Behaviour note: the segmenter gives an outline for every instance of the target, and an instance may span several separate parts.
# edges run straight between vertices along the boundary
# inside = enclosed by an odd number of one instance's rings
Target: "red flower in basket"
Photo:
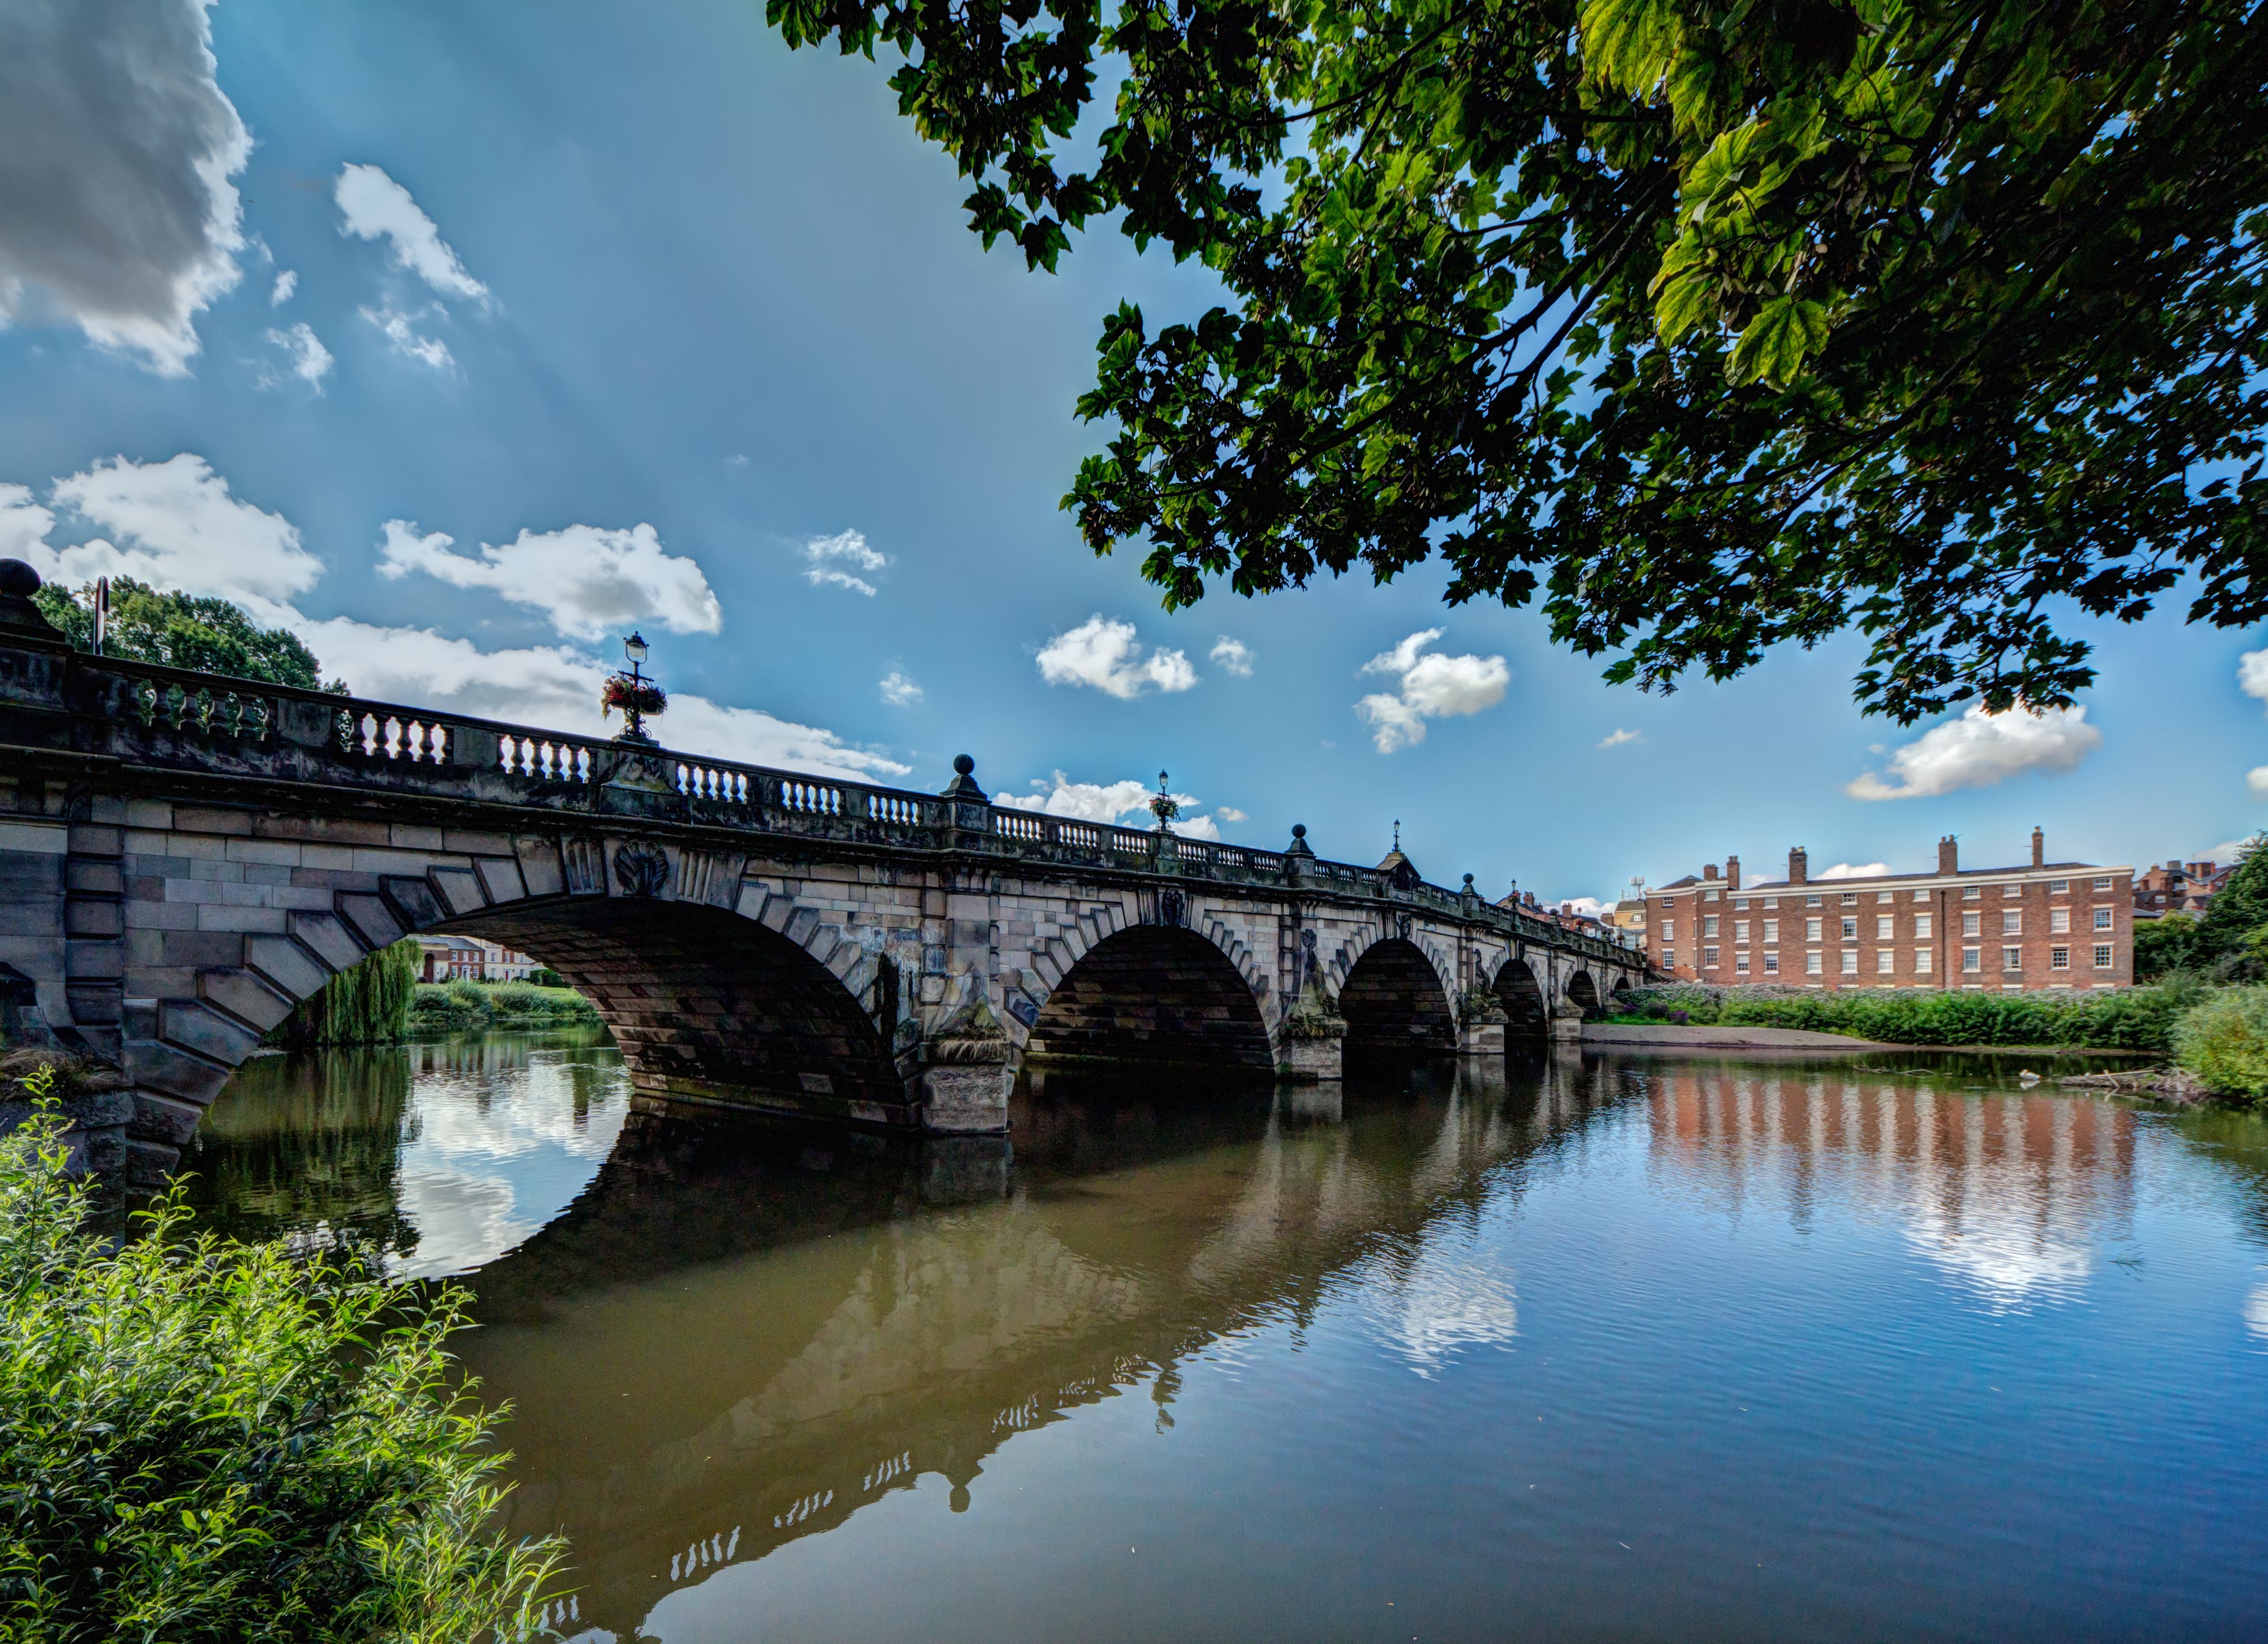
[[[659,715],[666,710],[667,698],[664,689],[653,681],[617,675],[607,678],[601,691],[602,714],[610,717],[613,711],[619,709],[628,716],[641,718]]]

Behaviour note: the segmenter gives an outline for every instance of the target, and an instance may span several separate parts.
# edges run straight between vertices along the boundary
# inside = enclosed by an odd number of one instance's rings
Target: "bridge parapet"
[[[1016,862],[1156,874],[1231,886],[1318,889],[1420,909],[1626,967],[1632,949],[1428,882],[1402,881],[1369,866],[1054,816],[990,802],[976,805],[929,794],[395,704],[73,652],[60,658],[45,690],[0,680],[0,745],[42,747],[89,760],[453,801],[476,800],[572,814],[633,816],[844,844],[954,850]]]

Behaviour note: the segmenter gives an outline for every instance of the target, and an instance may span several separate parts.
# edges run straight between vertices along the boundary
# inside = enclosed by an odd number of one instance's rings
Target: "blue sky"
[[[634,622],[680,703],[659,728],[675,745],[935,789],[963,750],[990,788],[1093,813],[1167,769],[1202,830],[1273,847],[1300,821],[1326,855],[1375,860],[1395,821],[1429,878],[1594,897],[1736,853],[1757,874],[1803,843],[1814,862],[1928,866],[1940,833],[1959,833],[1970,865],[2019,859],[2037,822],[2055,857],[2139,863],[2221,848],[2268,816],[2265,654],[2260,635],[2183,627],[2176,608],[2138,627],[2090,624],[2102,675],[2079,719],[1901,726],[1860,716],[1849,697],[1861,642],[1776,653],[1742,680],[1653,697],[1599,682],[1600,663],[1554,651],[1534,613],[1443,606],[1432,569],[1382,589],[1351,580],[1253,602],[1223,593],[1168,617],[1138,574],[1138,548],[1093,557],[1056,503],[1101,433],[1074,418],[1101,318],[1123,295],[1165,319],[1202,309],[1205,278],[1105,234],[1085,239],[1052,278],[978,246],[958,210],[967,185],[896,115],[882,66],[781,46],[752,0],[631,8],[570,0],[330,5],[225,0],[210,7],[208,60],[191,0],[126,9],[26,0],[0,38],[18,65],[0,129],[0,547],[68,578],[117,568],[227,594],[297,627],[357,690],[579,729],[598,728],[590,690]],[[119,84],[67,48],[105,32],[137,35],[151,85]]]

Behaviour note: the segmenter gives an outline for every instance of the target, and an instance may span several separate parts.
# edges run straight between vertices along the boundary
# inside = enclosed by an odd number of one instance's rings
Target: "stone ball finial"
[[[1463,875],[1463,884],[1466,889],[1469,890],[1474,885],[1474,874],[1468,873]]]
[[[1292,837],[1296,839],[1305,839],[1307,830],[1304,823],[1294,823],[1292,829]]]
[[[43,585],[40,575],[31,564],[19,559],[0,559],[0,594],[18,597],[29,597]]]
[[[953,768],[957,774],[964,777],[972,774],[976,764],[973,756],[964,753],[955,756],[953,762]]]

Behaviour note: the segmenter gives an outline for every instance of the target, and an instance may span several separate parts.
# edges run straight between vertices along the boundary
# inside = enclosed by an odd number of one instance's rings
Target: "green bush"
[[[2169,1047],[2174,1022],[2203,992],[2185,977],[2153,987],[2064,993],[2021,993],[1907,989],[1841,992],[1773,986],[1720,989],[1690,986],[1637,989],[1618,996],[1618,1008],[1654,1020],[1672,1021],[1681,1010],[1694,1025],[1761,1026],[1825,1032],[1893,1043],[1955,1046],[2018,1044],[2163,1051]]]
[[[88,1188],[68,1176],[63,1121],[46,1100],[0,1146],[0,1636],[76,1644],[128,1639],[180,1644],[421,1644],[520,1638],[534,1631],[544,1589],[564,1552],[558,1540],[508,1542],[489,1526],[504,1493],[493,1479],[506,1457],[489,1448],[493,1419],[453,1380],[445,1340],[465,1324],[463,1293],[445,1287],[421,1302],[380,1283],[351,1258],[298,1259],[278,1243],[233,1244],[189,1232],[181,1198],[169,1192],[147,1216],[144,1235],[115,1249],[87,1227]]]
[[[2252,986],[2221,990],[2184,1013],[2173,1036],[2177,1062],[2213,1092],[2257,1100],[2268,1095],[2268,987]]]
[[[460,978],[446,984],[417,984],[409,1007],[411,1022],[420,1029],[454,1031],[598,1024],[600,1020],[594,1006],[571,989],[542,987],[527,982],[475,983]]]

